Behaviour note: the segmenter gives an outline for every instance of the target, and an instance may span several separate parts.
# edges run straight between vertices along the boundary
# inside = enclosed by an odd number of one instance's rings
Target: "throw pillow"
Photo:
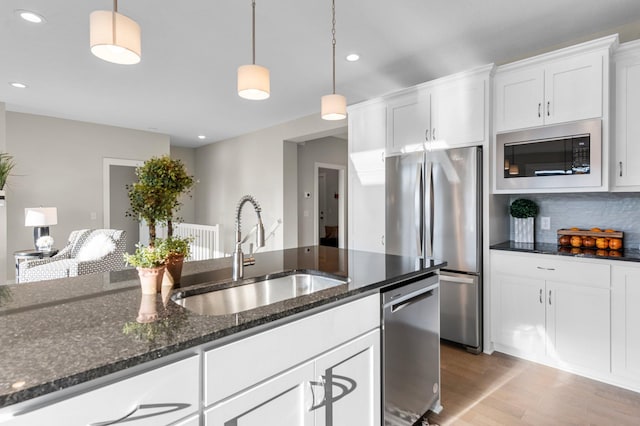
[[[76,260],[81,261],[90,261],[99,259],[114,251],[116,247],[112,238],[104,234],[99,233],[89,237],[89,238],[83,245],[76,256]]]

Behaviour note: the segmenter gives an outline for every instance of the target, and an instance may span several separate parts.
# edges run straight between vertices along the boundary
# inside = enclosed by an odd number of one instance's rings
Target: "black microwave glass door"
[[[569,137],[558,139],[504,144],[504,178],[533,177],[584,174],[590,174],[590,136],[582,136]]]

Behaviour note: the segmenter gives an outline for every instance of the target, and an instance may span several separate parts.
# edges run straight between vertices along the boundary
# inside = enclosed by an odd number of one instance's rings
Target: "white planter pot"
[[[534,243],[534,218],[532,217],[530,218],[514,218],[514,242],[530,243]]]

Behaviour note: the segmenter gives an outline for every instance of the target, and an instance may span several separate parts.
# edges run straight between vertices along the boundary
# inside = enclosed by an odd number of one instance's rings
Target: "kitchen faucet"
[[[233,253],[233,267],[232,278],[234,281],[243,278],[244,265],[251,265],[255,263],[255,258],[251,256],[245,260],[241,247],[242,243],[241,232],[241,214],[242,208],[248,201],[252,204],[257,215],[258,221],[256,235],[256,244],[257,248],[265,246],[264,228],[261,216],[261,207],[252,195],[245,195],[239,200],[236,210],[236,215],[235,228],[236,238],[235,249]]]

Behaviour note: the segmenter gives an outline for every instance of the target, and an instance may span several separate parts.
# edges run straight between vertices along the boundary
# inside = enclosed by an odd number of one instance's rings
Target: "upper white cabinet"
[[[617,43],[617,36],[611,36],[503,66],[497,69],[495,79],[495,125],[498,132],[599,117],[608,117],[609,75],[609,65],[610,51]]]
[[[385,153],[387,112],[386,105],[382,102],[370,102],[349,108],[348,141],[348,178],[349,182],[348,195],[348,245],[350,249],[360,250],[384,253],[385,213]]]
[[[488,91],[490,74],[493,69],[493,64],[480,68],[446,77],[410,88],[384,98],[387,105],[387,154],[391,155],[404,152],[426,149],[443,149],[463,146],[482,145],[488,138]]]
[[[540,255],[497,251],[491,251],[492,339],[497,350],[574,370],[607,374],[610,370],[610,312],[610,265],[602,263]]]
[[[625,191],[640,191],[640,185],[640,159],[640,103],[640,40],[622,45],[615,55],[616,79],[615,140],[615,153],[612,157],[611,169],[613,174],[614,190]]]

